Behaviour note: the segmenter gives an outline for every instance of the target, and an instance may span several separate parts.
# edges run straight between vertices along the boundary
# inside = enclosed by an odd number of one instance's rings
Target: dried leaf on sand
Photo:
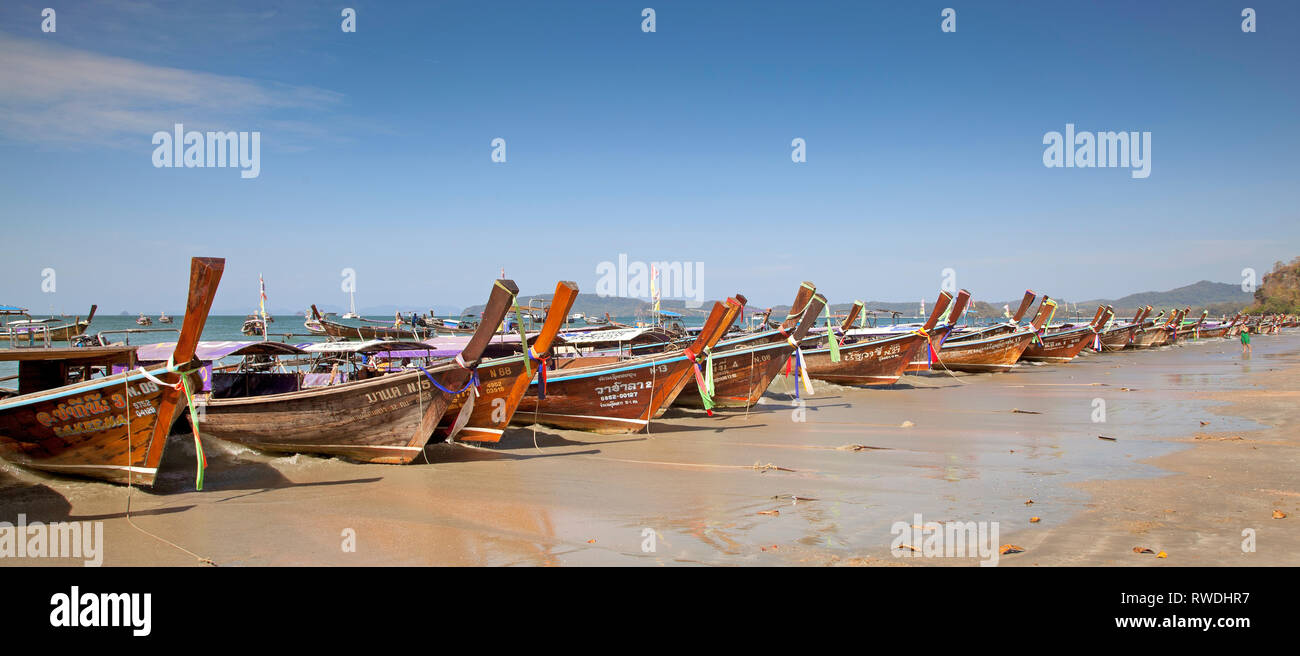
[[[1025,551],[1025,549],[1016,545],[1010,544],[1005,544],[1000,547],[1000,554],[1005,555],[1015,553],[1020,553]]]

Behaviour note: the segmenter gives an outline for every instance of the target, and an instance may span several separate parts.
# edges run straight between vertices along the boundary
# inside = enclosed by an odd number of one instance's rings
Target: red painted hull
[[[833,362],[828,348],[804,349],[804,360],[811,378],[838,384],[875,386],[895,384],[914,358],[916,353],[926,345],[926,338],[918,333],[904,333],[897,336],[845,344],[839,348],[840,361]],[[824,338],[818,341],[826,343]]]
[[[1026,330],[979,340],[947,341],[938,350],[932,368],[976,373],[1006,371],[1014,367],[1033,338],[1033,333]]]
[[[1030,344],[1021,355],[1021,360],[1055,363],[1066,363],[1074,359],[1085,348],[1094,342],[1094,333],[1090,327],[1058,333],[1045,335],[1035,342]]]

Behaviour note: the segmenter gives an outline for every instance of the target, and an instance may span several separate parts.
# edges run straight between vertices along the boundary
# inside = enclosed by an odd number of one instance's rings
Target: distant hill
[[[1131,315],[1137,308],[1148,304],[1159,309],[1191,306],[1197,314],[1203,308],[1215,315],[1233,313],[1251,305],[1257,299],[1250,293],[1241,291],[1240,285],[1203,281],[1166,291],[1151,291],[1132,294],[1116,299],[1095,299],[1078,302],[1055,298],[1059,302],[1073,306],[1081,317],[1091,317],[1097,305],[1110,304],[1120,316]],[[607,313],[615,317],[630,317],[648,314],[651,304],[641,299],[618,297],[602,297],[595,294],[579,294],[571,311],[598,317]],[[1267,291],[1279,298],[1289,298],[1292,305],[1300,301],[1300,257],[1292,264],[1265,276]],[[900,312],[904,317],[917,318],[921,312],[920,302],[866,301],[865,306],[868,310]],[[1004,304],[1014,310],[1020,302],[1019,298],[1012,301],[996,302],[975,301],[972,309],[981,320],[1002,317]],[[666,300],[661,303],[662,309],[682,313],[688,317],[705,315],[714,301],[708,301],[700,308],[688,310],[680,300]],[[534,304],[539,306],[549,303],[552,294],[519,295],[520,305]],[[845,314],[851,306],[850,302],[831,304],[831,314]],[[783,317],[791,311],[788,304],[773,306],[773,317]],[[483,305],[464,308],[465,313],[481,313]],[[752,304],[746,313],[765,310],[766,306]],[[933,308],[933,298],[925,302],[926,314]]]
[[[1224,311],[1237,311],[1251,304],[1255,300],[1250,292],[1243,292],[1239,284],[1219,283],[1203,280],[1193,284],[1162,292],[1151,291],[1132,294],[1114,300],[1100,299],[1078,302],[1080,306],[1112,305],[1120,315],[1149,304],[1156,308],[1182,307],[1191,306],[1195,309],[1210,309],[1213,313],[1216,308],[1232,308]]]
[[[1254,302],[1250,308],[1250,312],[1281,313],[1291,313],[1300,312],[1300,257],[1296,257],[1288,265],[1277,261],[1272,272],[1264,275],[1260,285],[1254,295]]]

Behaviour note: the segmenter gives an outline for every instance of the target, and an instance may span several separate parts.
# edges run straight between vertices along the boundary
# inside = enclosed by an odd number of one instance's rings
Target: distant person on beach
[[[1252,348],[1250,342],[1250,328],[1247,327],[1241,331],[1241,341],[1243,349],[1243,356],[1250,355],[1252,352]]]

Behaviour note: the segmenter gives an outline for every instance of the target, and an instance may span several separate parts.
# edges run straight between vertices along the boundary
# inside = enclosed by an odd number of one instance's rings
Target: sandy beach
[[[606,436],[538,427],[510,430],[499,445],[437,444],[426,449],[428,465],[364,465],[313,456],[273,457],[209,440],[205,490],[193,490],[194,452],[188,435],[174,435],[163,467],[166,474],[154,492],[51,476],[0,463],[0,521],[103,521],[105,565],[203,565],[195,557],[144,533],[148,531],[220,565],[975,565],[977,557],[907,557],[891,547],[897,522],[997,522],[999,542],[1024,549],[1001,557],[998,565],[1300,565],[1297,409],[1300,387],[1300,335],[1257,337],[1253,356],[1244,360],[1235,340],[1216,339],[1145,351],[1085,355],[1066,365],[1022,365],[1010,373],[907,376],[894,388],[868,389],[821,384],[802,407],[792,404],[793,381],[779,377],[758,406],[708,417],[701,411],[673,408],[644,435]],[[0,565],[81,565],[81,560],[4,558]],[[1255,531],[1255,551],[1242,551],[1245,529]],[[1134,554],[1134,546],[1168,554]],[[129,495],[134,526],[125,519]]]

